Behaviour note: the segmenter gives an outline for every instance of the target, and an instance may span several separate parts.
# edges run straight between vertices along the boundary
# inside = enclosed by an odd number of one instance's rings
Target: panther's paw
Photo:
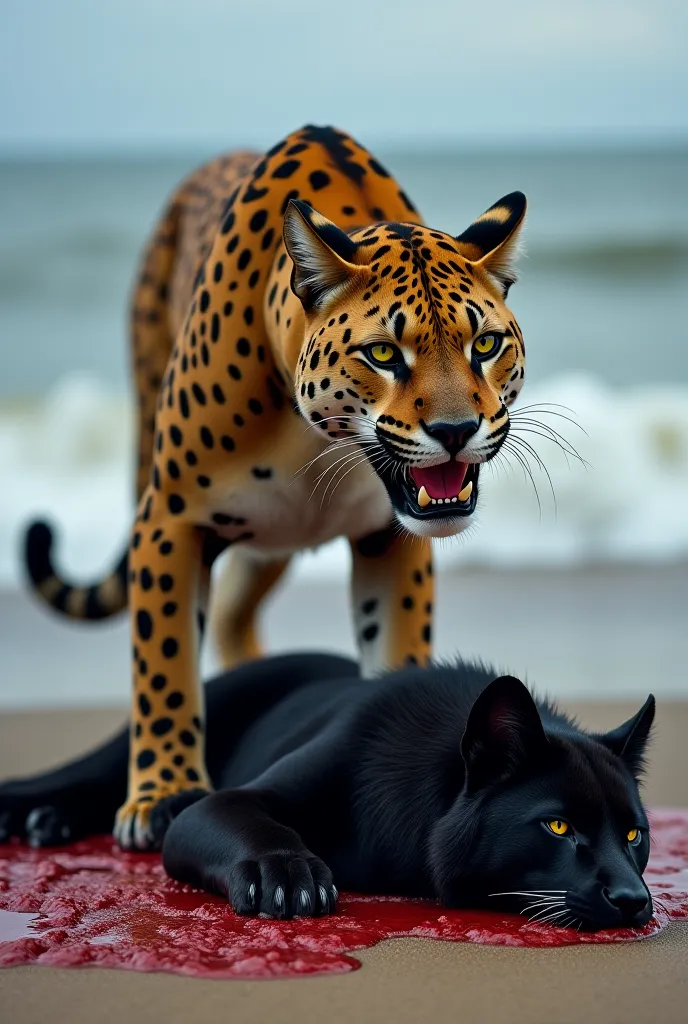
[[[272,853],[255,860],[245,860],[237,862],[230,871],[228,879],[229,899],[234,910],[239,914],[250,915],[264,914],[273,918],[289,919],[295,917],[321,916],[335,913],[338,893],[330,870],[324,862],[315,856],[295,853]]]
[[[0,784],[0,844],[8,843],[15,839],[22,840],[35,847],[63,845],[83,836],[86,825],[80,810],[73,802],[58,800],[54,791],[29,778],[13,780]]]
[[[128,800],[117,812],[113,834],[121,848],[125,850],[160,850],[167,829],[174,818],[186,807],[207,795],[207,790],[200,788],[187,789],[167,787],[148,791],[136,798]]]
[[[173,820],[187,807],[208,795],[208,790],[201,788],[195,788],[178,792],[161,800],[153,806],[150,817],[150,831],[157,848],[161,846],[166,833]]]
[[[39,847],[63,845],[78,837],[75,825],[66,811],[54,806],[39,806],[31,807],[25,806],[3,807],[0,799],[0,843],[7,843],[16,838],[23,840],[33,847]]]
[[[25,839],[30,846],[37,847],[55,846],[69,843],[76,837],[74,827],[67,814],[58,807],[51,806],[35,807],[27,817],[25,823]]]

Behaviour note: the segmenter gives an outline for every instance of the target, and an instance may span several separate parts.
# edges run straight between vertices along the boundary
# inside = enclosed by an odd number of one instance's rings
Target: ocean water
[[[525,435],[548,469],[549,479],[532,458],[533,481],[516,464],[489,467],[483,474],[481,507],[474,527],[458,541],[437,545],[439,565],[563,566],[614,561],[664,562],[688,557],[688,335],[685,323],[688,271],[688,149],[645,152],[380,153],[432,225],[457,233],[501,195],[518,188],[527,193],[530,203],[520,280],[509,297],[525,335],[528,356],[527,383],[519,403],[548,402],[566,405],[574,422],[549,418],[587,462],[585,466],[541,436]],[[126,535],[131,515],[131,407],[129,402],[126,302],[140,247],[166,197],[180,178],[209,153],[184,158],[0,164],[0,586],[16,586],[22,577],[18,552],[26,522],[36,514],[47,515],[61,527],[58,558],[65,571],[86,579],[110,565]],[[301,560],[300,573],[344,577],[348,560],[347,546],[339,542]]]
[[[685,201],[685,183],[688,179],[688,149],[637,151],[379,153],[433,226],[459,233],[478,214],[505,193],[520,188],[530,198],[521,279],[511,294],[511,303],[523,329],[528,351],[528,381],[535,383],[562,371],[588,371],[612,385],[630,386],[667,381],[688,381],[688,348],[683,310],[688,276],[688,205]],[[0,344],[3,354],[0,399],[41,396],[66,371],[88,369],[116,390],[127,390],[126,302],[139,250],[167,195],[184,174],[209,154],[200,153],[169,159],[121,159],[62,162],[0,163]]]
[[[532,403],[550,402],[570,420],[539,413],[542,422],[555,426],[580,455],[582,462],[546,438],[542,429],[522,433],[516,422],[512,430],[528,441],[547,472],[529,455],[531,477],[510,455],[490,463],[481,473],[481,498],[470,529],[457,538],[436,542],[437,565],[449,569],[462,565],[525,568],[567,567],[605,563],[671,563],[688,555],[688,385],[648,385],[635,389],[614,388],[589,374],[571,373],[549,378],[529,388]],[[44,401],[30,409],[0,411],[0,587],[17,585],[23,577],[19,555],[26,523],[40,514],[58,526],[57,560],[64,570],[78,579],[97,577],[113,563],[129,531],[132,512],[132,417],[129,402],[109,389],[96,377],[80,372],[62,378]],[[348,545],[341,540],[299,558],[296,573],[304,578],[345,578],[349,563]],[[337,501],[336,487],[327,500]]]

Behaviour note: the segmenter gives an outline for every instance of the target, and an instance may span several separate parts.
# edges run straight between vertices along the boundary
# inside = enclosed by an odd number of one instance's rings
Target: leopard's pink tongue
[[[462,488],[463,482],[467,472],[468,464],[463,462],[457,462],[452,460],[437,466],[426,468],[411,468],[410,472],[413,479],[419,489],[424,486],[429,496],[436,499],[457,497]]]

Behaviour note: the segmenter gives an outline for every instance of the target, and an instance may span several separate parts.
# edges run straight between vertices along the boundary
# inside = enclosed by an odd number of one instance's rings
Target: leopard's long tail
[[[131,306],[132,366],[138,402],[138,469],[136,481],[136,500],[140,500],[149,478],[153,454],[156,402],[173,342],[170,318],[170,285],[175,265],[181,207],[178,199],[173,197],[155,228],[143,255],[135,284]],[[128,550],[124,551],[113,570],[104,578],[92,584],[82,586],[68,581],[56,570],[53,560],[53,531],[47,523],[38,520],[30,526],[25,537],[25,563],[34,591],[52,609],[70,618],[91,621],[106,619],[124,610],[128,600]]]
[[[81,586],[68,582],[56,570],[52,559],[53,531],[46,522],[36,521],[29,527],[25,540],[25,562],[34,591],[54,610],[70,618],[93,621],[108,618],[122,611],[127,605],[128,549],[122,555],[114,569],[103,579],[93,584]]]

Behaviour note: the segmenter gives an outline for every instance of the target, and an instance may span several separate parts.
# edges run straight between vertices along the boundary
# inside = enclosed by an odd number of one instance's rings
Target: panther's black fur
[[[646,923],[653,907],[642,876],[649,854],[648,824],[636,783],[654,713],[653,697],[630,722],[603,736],[586,733],[548,704],[534,701],[521,682],[480,665],[464,663],[394,672],[377,680],[360,680],[355,663],[332,655],[297,654],[256,661],[207,683],[208,737],[207,762],[216,793],[185,793],[155,809],[155,829],[164,839],[163,863],[173,877],[228,897],[237,912],[285,916],[334,912],[338,886],[348,889],[436,897],[447,905],[522,908],[530,893],[560,923],[594,928]],[[129,736],[124,731],[95,752],[57,771],[0,785],[0,841],[17,835],[40,847],[109,829],[125,792]],[[558,836],[547,822],[568,827]]]

